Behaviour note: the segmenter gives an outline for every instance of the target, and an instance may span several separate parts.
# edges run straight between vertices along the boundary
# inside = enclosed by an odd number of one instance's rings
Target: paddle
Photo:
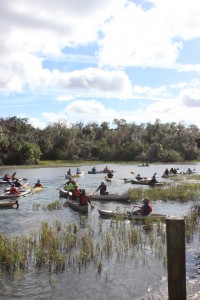
[[[129,172],[134,175],[136,173],[134,172]]]

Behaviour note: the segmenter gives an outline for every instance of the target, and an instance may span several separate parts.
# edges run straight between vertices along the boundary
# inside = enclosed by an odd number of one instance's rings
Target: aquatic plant
[[[74,223],[67,224],[63,225],[59,220],[56,220],[51,227],[47,222],[41,222],[39,233],[33,232],[26,236],[7,237],[0,234],[0,271],[10,271],[15,272],[19,270],[26,272],[34,266],[37,268],[47,268],[49,272],[62,272],[67,268],[78,269],[80,273],[83,266],[85,269],[89,263],[93,262],[99,275],[101,273],[104,265],[106,265],[106,261],[111,258],[117,261],[129,259],[135,260],[135,262],[141,261],[146,264],[148,257],[146,254],[150,251],[160,260],[166,265],[166,234],[165,223],[160,220],[154,222],[147,218],[146,222],[137,222],[118,220],[111,220],[105,223],[99,220],[99,226],[94,227],[91,225],[82,227]],[[191,241],[194,233],[199,230],[200,204],[195,204],[191,209],[191,211],[185,219],[186,225],[186,242]]]
[[[135,188],[132,190],[130,190],[132,201],[133,202],[138,201],[136,200],[141,199],[144,197],[148,197],[153,200],[165,200],[163,201],[171,200],[183,202],[200,199],[200,183],[192,183],[188,184],[186,183],[182,183],[180,184],[175,184],[167,186],[163,188],[157,187],[146,189],[139,188]]]

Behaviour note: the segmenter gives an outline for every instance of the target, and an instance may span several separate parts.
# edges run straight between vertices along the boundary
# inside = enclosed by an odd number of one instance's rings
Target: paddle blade
[[[135,172],[130,172],[131,174],[135,174]]]

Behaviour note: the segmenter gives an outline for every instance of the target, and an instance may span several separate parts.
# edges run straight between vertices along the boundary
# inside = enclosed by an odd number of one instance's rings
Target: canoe
[[[151,180],[131,180],[131,183],[134,184],[142,185],[155,186],[159,186],[164,184],[157,182],[151,182]]]
[[[89,206],[89,204],[83,206],[79,205],[76,201],[70,200],[68,199],[66,203],[66,204],[74,210],[82,213],[88,213],[89,209],[90,204]]]
[[[141,164],[143,165],[138,165],[138,167],[149,167],[149,164]]]
[[[63,188],[61,188],[60,187],[59,192],[60,197],[63,197],[68,198],[69,192]]]
[[[43,187],[36,187],[32,189],[32,193],[40,192],[43,191]]]
[[[112,173],[116,172],[113,170],[105,171],[101,170],[103,171],[97,171],[93,172],[92,170],[87,172],[89,173],[87,174],[106,174],[110,172]]]
[[[146,220],[144,219],[150,218],[154,220],[164,220],[168,217],[169,217],[168,215],[157,213],[151,213],[147,216],[139,215],[134,215],[130,213],[128,213],[124,211],[118,211],[104,210],[98,209],[98,211],[101,217],[108,218],[117,218],[133,220]]]
[[[131,199],[131,195],[128,193],[125,193],[121,194],[110,194],[106,195],[94,194],[91,196],[90,195],[90,200],[103,201],[129,201]]]
[[[26,195],[30,193],[31,191],[31,189],[28,189],[21,191],[20,194],[10,194],[9,190],[8,192],[3,192],[5,193],[0,194],[0,199],[9,199],[21,197]]]
[[[16,205],[17,210],[19,206],[17,199],[15,202],[7,202],[1,201],[0,204],[0,209],[5,208],[14,208]]]
[[[165,178],[177,177],[178,174],[173,174],[169,173],[168,175],[164,174],[160,177]]]
[[[65,178],[66,179],[67,179],[71,177],[76,178],[78,178],[84,175],[84,172],[80,172],[82,173],[68,175],[66,173]]]
[[[131,183],[132,179],[124,178],[123,181],[124,179],[124,183]]]

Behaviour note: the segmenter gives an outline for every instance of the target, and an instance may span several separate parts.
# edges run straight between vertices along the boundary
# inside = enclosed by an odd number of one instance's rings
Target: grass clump
[[[165,200],[163,201],[171,200],[183,202],[185,202],[193,200],[198,200],[200,197],[200,183],[193,183],[189,184],[185,183],[180,183],[182,184],[175,184],[167,186],[163,187],[165,188],[155,187],[147,189],[138,188],[132,189],[130,190],[132,201],[134,202],[138,199],[140,199],[144,197],[148,197],[153,200]]]

